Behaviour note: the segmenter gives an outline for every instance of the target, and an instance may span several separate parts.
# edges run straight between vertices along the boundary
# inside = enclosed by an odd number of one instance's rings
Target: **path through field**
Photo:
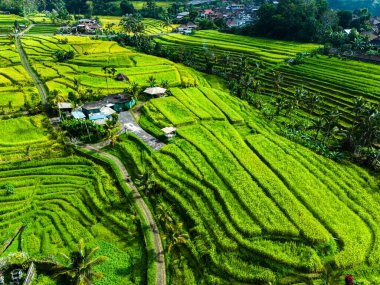
[[[137,123],[129,111],[125,111],[127,112],[121,112],[119,115],[119,121],[122,125],[124,130],[128,132],[132,132],[133,133],[150,146],[153,150],[157,151],[162,148],[165,144],[154,137],[141,128]]]
[[[42,102],[45,106],[46,103],[47,93],[43,85],[35,73],[31,68],[24,52],[21,45],[20,39],[24,34],[26,32],[31,28],[34,26],[30,25],[26,30],[19,34],[15,35],[16,43],[20,56],[22,60],[22,63],[28,73],[31,77],[35,83],[38,89],[41,96]]]
[[[165,258],[161,238],[157,225],[150,210],[144,201],[139,192],[133,183],[126,169],[120,160],[116,157],[108,153],[99,150],[99,148],[92,145],[86,145],[85,148],[91,151],[93,151],[113,161],[117,166],[121,172],[124,180],[128,187],[130,188],[133,195],[131,196],[135,199],[138,206],[142,212],[145,220],[150,227],[149,227],[153,237],[154,248],[156,259],[156,285],[166,285],[166,273]]]

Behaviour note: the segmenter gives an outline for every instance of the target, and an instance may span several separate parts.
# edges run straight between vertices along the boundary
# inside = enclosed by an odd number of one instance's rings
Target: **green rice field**
[[[83,238],[89,246],[100,246],[99,254],[108,256],[108,260],[94,269],[103,274],[103,279],[96,280],[94,284],[143,284],[146,280],[146,263],[144,246],[134,214],[124,193],[114,185],[111,177],[103,168],[84,158],[74,156],[70,157],[25,162],[21,165],[17,164],[9,164],[0,166],[0,202],[2,206],[0,213],[0,244],[3,244],[23,226],[23,230],[17,235],[11,246],[4,253],[0,251],[0,256],[4,256],[11,252],[19,250],[35,258],[45,258],[53,255],[58,257],[62,254],[69,254],[71,250],[75,250],[79,240]],[[14,187],[14,195],[6,195],[3,185],[10,182]],[[50,280],[50,284],[56,284],[55,280]]]
[[[110,75],[105,75],[102,69],[105,66],[113,67],[117,70],[115,74],[122,73],[126,75],[131,83],[136,82],[142,86],[147,86],[147,81],[150,76],[154,76],[158,84],[163,80],[167,80],[170,86],[179,86],[184,84],[188,84],[204,86],[210,86],[201,73],[179,64],[177,64],[165,59],[143,54],[137,53],[132,49],[119,46],[116,42],[95,40],[85,37],[66,36],[60,37],[29,36],[22,39],[22,43],[25,51],[31,63],[33,68],[44,82],[50,92],[56,90],[64,96],[75,89],[74,80],[80,81],[80,88],[91,88],[99,93],[104,94],[121,91],[129,86],[129,82],[123,82],[117,81]],[[76,53],[73,59],[63,63],[57,63],[53,53],[57,50],[72,50]],[[58,38],[66,38],[70,41],[66,44],[60,44]]]
[[[0,15],[0,34],[7,34],[13,31],[14,26],[14,22],[17,21],[20,25],[24,24],[28,24],[28,21],[22,17],[17,15],[9,14],[11,15]]]
[[[37,104],[40,100],[37,90],[32,80],[22,65],[15,43],[3,36],[0,40],[0,112],[5,113],[17,111],[23,108],[26,101],[33,105]]]
[[[375,178],[364,170],[351,164],[338,164],[273,133],[270,124],[257,116],[257,111],[244,102],[216,89],[206,88],[171,88],[172,96],[152,100],[143,107],[140,124],[152,133],[159,133],[160,128],[171,125],[177,126],[177,138],[158,152],[148,151],[137,139],[125,138],[114,151],[137,177],[147,171],[157,187],[151,200],[164,230],[170,230],[170,224],[184,223],[183,232],[189,235],[187,244],[178,245],[171,255],[172,260],[182,259],[182,267],[172,264],[169,269],[173,284],[265,284],[296,284],[302,280],[322,284],[327,264],[331,264],[336,271],[355,273],[356,280],[374,282],[380,273],[378,265],[380,254],[379,240],[380,228],[376,221],[380,218],[379,205],[380,201]],[[168,216],[175,221],[168,225]]]
[[[322,112],[333,107],[338,108],[343,114],[342,120],[349,122],[352,116],[348,110],[352,107],[354,97],[361,96],[370,102],[379,103],[379,88],[380,69],[377,65],[351,60],[345,60],[319,55],[313,58],[307,57],[302,65],[290,65],[284,62],[287,58],[294,57],[296,53],[309,52],[316,49],[319,45],[309,44],[304,44],[266,39],[248,37],[221,33],[216,31],[197,31],[194,35],[190,36],[177,34],[165,35],[156,40],[170,47],[176,46],[190,49],[194,52],[193,61],[200,66],[205,65],[205,51],[215,54],[217,63],[215,67],[216,72],[223,72],[226,68],[218,63],[224,56],[237,57],[244,55],[253,61],[262,63],[262,72],[258,78],[262,83],[262,94],[271,99],[275,92],[273,86],[273,71],[280,72],[283,78],[281,87],[284,95],[289,96],[294,93],[295,87],[303,87],[308,91],[324,96]],[[230,70],[237,68],[236,63],[231,61]]]

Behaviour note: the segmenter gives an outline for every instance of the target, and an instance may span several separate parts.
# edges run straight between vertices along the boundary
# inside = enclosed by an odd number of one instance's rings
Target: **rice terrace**
[[[380,284],[380,35],[380,17],[366,9],[330,10],[328,2],[311,0],[247,1],[118,1],[18,1],[0,1],[0,284],[81,285],[257,284],[262,285],[365,285]]]

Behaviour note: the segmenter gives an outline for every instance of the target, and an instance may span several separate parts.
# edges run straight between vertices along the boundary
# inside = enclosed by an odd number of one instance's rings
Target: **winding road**
[[[136,187],[133,183],[125,167],[120,160],[116,157],[108,153],[101,151],[98,146],[90,145],[84,145],[85,148],[109,159],[113,161],[117,166],[122,173],[123,179],[131,191],[132,195],[141,211],[143,213],[143,217],[149,226],[153,239],[154,248],[156,259],[156,285],[166,285],[166,271],[165,258],[162,244],[161,237],[159,233],[157,225],[150,210],[144,201]]]
[[[156,223],[150,210],[144,201],[139,192],[133,183],[126,169],[120,160],[116,157],[100,150],[101,145],[86,145],[85,148],[95,152],[113,161],[117,166],[122,174],[124,181],[131,190],[132,196],[135,200],[137,205],[143,214],[143,218],[149,226],[149,229],[153,237],[154,250],[156,258],[156,285],[166,285],[166,272],[165,257],[160,234]],[[19,34],[15,35],[16,39],[16,44],[23,64],[26,70],[32,78],[38,88],[40,94],[44,105],[46,104],[47,93],[43,84],[30,66],[26,56],[22,48],[20,38],[27,30]],[[29,30],[32,26],[30,24]]]

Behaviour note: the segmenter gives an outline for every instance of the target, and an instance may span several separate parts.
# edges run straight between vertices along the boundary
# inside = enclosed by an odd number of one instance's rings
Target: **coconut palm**
[[[172,23],[172,22],[169,16],[166,15],[164,19],[163,20],[162,27],[165,28],[166,28],[167,32],[168,34],[169,32],[170,27],[171,29]]]
[[[100,278],[101,274],[93,271],[94,267],[106,261],[108,257],[102,256],[95,257],[96,254],[100,247],[96,247],[91,249],[86,246],[84,241],[85,240],[81,239],[78,245],[78,249],[70,254],[70,257],[63,255],[68,262],[66,265],[60,266],[57,274],[55,274],[56,277],[64,275],[70,280],[70,284],[81,285],[93,285],[92,280],[95,278]]]
[[[148,79],[147,82],[150,88],[151,87],[155,87],[157,83],[157,82],[155,77],[151,75]]]
[[[170,241],[169,242],[168,251],[169,255],[171,251],[175,246],[177,246],[181,244],[185,244],[188,242],[189,236],[188,234],[183,232],[183,225],[182,223],[178,223],[173,225],[171,232],[169,236]]]

